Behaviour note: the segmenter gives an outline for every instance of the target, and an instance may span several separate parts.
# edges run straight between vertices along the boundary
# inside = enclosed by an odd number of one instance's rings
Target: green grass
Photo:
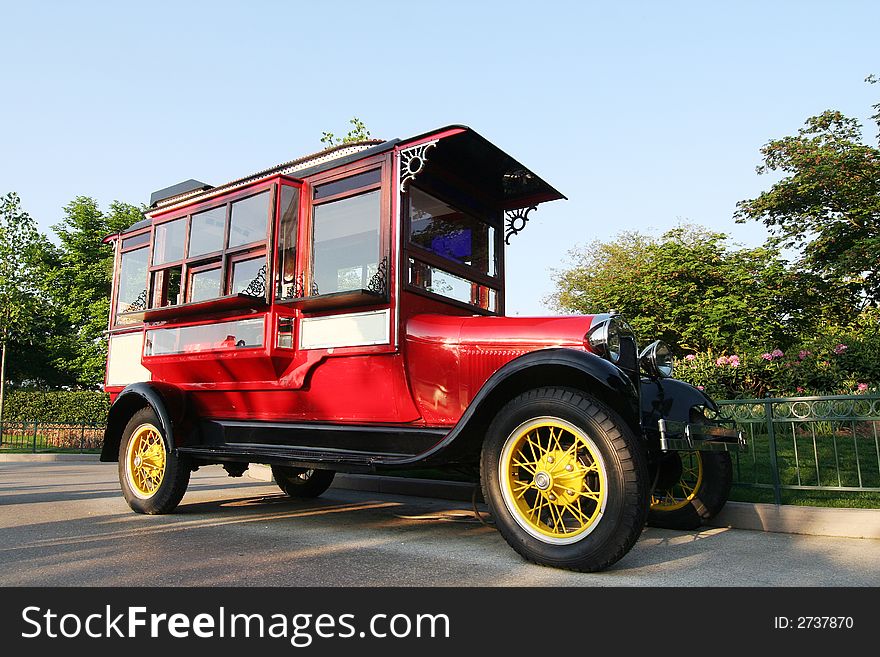
[[[32,430],[24,432],[18,431],[4,431],[0,445],[0,453],[99,453],[103,432],[100,430],[100,438],[96,430],[89,428],[84,433],[77,427],[59,427],[38,429],[36,441]]]
[[[797,490],[781,489],[781,500],[784,505],[792,505],[843,508],[866,508],[875,509],[880,508],[880,493],[874,492],[860,492],[809,490]],[[773,489],[757,488],[749,487],[735,484],[731,490],[730,501],[775,504]]]

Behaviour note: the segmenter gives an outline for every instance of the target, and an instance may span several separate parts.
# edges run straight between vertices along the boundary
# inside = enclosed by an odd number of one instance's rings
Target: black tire
[[[666,453],[660,464],[658,483],[653,494],[647,523],[654,527],[685,530],[697,529],[718,513],[728,500],[732,483],[732,465],[730,455],[726,452],[687,451]]]
[[[603,570],[619,560],[632,548],[642,531],[647,517],[649,483],[644,448],[630,429],[617,413],[583,391],[565,388],[537,388],[521,394],[502,407],[490,425],[481,453],[481,481],[484,498],[492,511],[498,529],[510,546],[526,559],[537,564],[585,572]],[[527,448],[535,455],[530,468],[516,458],[532,459]],[[553,448],[551,428],[555,431],[557,449]],[[573,509],[575,501],[581,513],[579,517]]]
[[[174,451],[168,452],[164,433],[159,420],[152,408],[148,407],[140,410],[132,416],[125,428],[120,442],[118,472],[123,495],[130,508],[136,512],[153,515],[170,513],[178,506],[188,486],[191,470],[191,462],[189,458]],[[158,466],[160,453],[162,465]]]
[[[280,489],[292,498],[312,498],[320,496],[330,487],[336,472],[329,470],[311,469],[287,466],[271,466],[273,476]]]

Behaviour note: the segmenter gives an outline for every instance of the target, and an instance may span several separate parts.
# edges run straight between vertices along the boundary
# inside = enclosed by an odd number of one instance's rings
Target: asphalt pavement
[[[218,465],[194,473],[188,492],[174,514],[147,517],[131,512],[120,494],[115,463],[71,462],[65,463],[0,463],[0,586],[14,586],[482,586],[880,586],[880,540],[799,535],[719,528],[685,532],[647,528],[632,551],[607,572],[592,574],[575,573],[527,564],[511,550],[494,528],[485,507],[461,502],[332,488],[317,500],[290,500],[273,484],[244,478],[230,479]]]

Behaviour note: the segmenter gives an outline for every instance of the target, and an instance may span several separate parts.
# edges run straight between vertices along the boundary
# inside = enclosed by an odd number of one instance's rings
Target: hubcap
[[[537,473],[534,478],[534,483],[537,488],[542,491],[546,490],[550,487],[552,483],[552,479],[548,473],[542,471]]]
[[[678,452],[680,459],[680,475],[676,481],[664,488],[661,483],[652,494],[651,509],[657,511],[673,511],[686,507],[699,493],[702,485],[703,475],[702,457],[698,451]]]
[[[503,498],[514,519],[526,532],[544,542],[558,544],[568,544],[582,539],[594,528],[604,512],[607,486],[606,472],[597,445],[583,430],[560,418],[542,417],[526,422],[512,432],[505,443],[499,465],[499,473]]]
[[[137,497],[148,498],[152,496],[160,486],[163,480],[166,466],[166,453],[163,440],[158,429],[151,424],[144,424],[137,428],[128,444],[126,463],[126,473],[128,484]]]

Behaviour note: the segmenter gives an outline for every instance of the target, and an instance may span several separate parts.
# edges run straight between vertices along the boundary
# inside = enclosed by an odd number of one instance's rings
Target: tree
[[[324,132],[320,141],[328,148],[339,145],[369,140],[371,136],[369,131],[361,120],[354,116],[349,122],[353,127],[346,135],[340,138],[336,138],[334,134],[330,132]]]
[[[770,247],[796,248],[799,253],[798,265],[830,282],[843,285],[860,294],[865,303],[877,306],[880,299],[880,149],[864,142],[860,123],[836,111],[829,110],[808,119],[797,135],[771,140],[760,150],[764,161],[757,169],[757,173],[780,172],[786,176],[756,198],[739,201],[735,215],[737,223],[753,220],[762,221],[771,232]],[[873,117],[880,127],[880,103]]]
[[[109,314],[112,279],[113,251],[111,247],[102,243],[104,237],[125,229],[143,218],[141,208],[114,200],[107,213],[101,211],[95,199],[79,195],[64,208],[65,219],[53,227],[60,239],[61,244],[51,277],[52,286],[67,328],[53,342],[51,347],[56,355],[56,365],[74,379],[77,385],[91,387],[103,383],[107,347],[105,335]]]
[[[43,302],[40,292],[40,277],[41,247],[45,239],[37,232],[36,222],[21,207],[20,199],[16,193],[7,193],[0,201],[0,348],[2,352],[0,359],[0,421],[3,413],[3,397],[5,390],[7,350],[14,343],[33,343],[33,326],[41,313]]]
[[[636,232],[626,232],[609,242],[595,241],[585,248],[570,251],[573,267],[556,272],[556,291],[548,300],[557,310],[584,313],[601,313],[613,309],[622,313],[642,340],[662,339],[677,350],[729,352],[745,345],[785,345],[819,319],[819,306],[830,302],[819,278],[809,276],[797,276],[773,248],[744,249],[728,247],[726,235],[688,224],[669,231],[658,239]]]

